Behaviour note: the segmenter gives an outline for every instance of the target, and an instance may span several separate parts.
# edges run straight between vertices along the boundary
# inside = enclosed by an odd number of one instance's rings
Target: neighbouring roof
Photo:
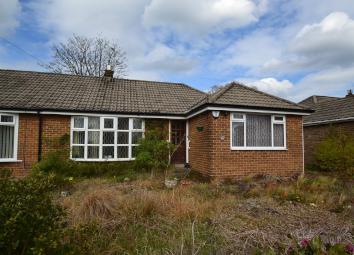
[[[317,103],[321,103],[322,102],[332,100],[340,98],[338,97],[324,96],[314,95],[305,99],[299,103],[299,104],[303,105],[307,107],[313,108]]]
[[[310,105],[315,110],[312,114],[304,117],[304,124],[306,125],[317,124],[321,124],[331,122],[343,121],[348,120],[354,120],[354,95],[348,95],[343,98],[334,97],[314,96],[318,99],[314,101],[312,96],[300,102],[300,104]]]
[[[249,108],[261,108],[292,111],[309,112],[308,108],[300,105],[265,93],[235,82],[230,84],[210,95],[181,83],[174,83],[110,78],[104,77],[95,77],[48,73],[26,71],[0,70],[0,109],[51,111],[88,112],[105,113],[125,113],[167,115],[183,115],[208,105],[227,106]]]

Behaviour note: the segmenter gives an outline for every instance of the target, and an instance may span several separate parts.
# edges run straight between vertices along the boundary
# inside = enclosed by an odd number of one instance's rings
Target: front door
[[[171,162],[175,164],[182,164],[186,163],[186,122],[183,120],[171,120],[171,133],[170,140],[171,138],[171,143],[175,145],[174,151],[173,152],[171,156]]]

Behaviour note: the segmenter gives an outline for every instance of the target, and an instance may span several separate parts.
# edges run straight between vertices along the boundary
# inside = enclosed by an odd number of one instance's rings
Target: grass
[[[71,242],[78,254],[250,254],[255,253],[257,249],[265,250],[270,248],[282,254],[293,242],[320,235],[325,242],[334,243],[340,242],[347,243],[353,241],[353,189],[352,180],[339,180],[331,176],[316,175],[297,180],[280,180],[272,178],[261,178],[220,185],[199,181],[194,177],[185,185],[180,185],[172,190],[164,188],[162,175],[150,179],[145,175],[137,176],[134,180],[119,182],[113,178],[93,178],[74,182],[71,195],[66,197],[57,196],[57,201],[67,209],[67,242]]]

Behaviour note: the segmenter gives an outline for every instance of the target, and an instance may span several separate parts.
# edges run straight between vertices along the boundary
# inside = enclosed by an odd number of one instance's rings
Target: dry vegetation
[[[353,186],[351,181],[346,182],[323,176],[284,182],[273,178],[265,178],[221,185],[191,181],[181,184],[176,188],[171,190],[164,188],[162,178],[139,179],[129,182],[118,183],[110,179],[88,179],[76,183],[69,197],[58,197],[59,202],[68,210],[68,226],[72,231],[70,237],[80,253],[88,254],[251,254],[259,249],[271,248],[281,253],[294,243],[305,238],[311,238],[319,235],[327,243],[350,243],[353,239]]]

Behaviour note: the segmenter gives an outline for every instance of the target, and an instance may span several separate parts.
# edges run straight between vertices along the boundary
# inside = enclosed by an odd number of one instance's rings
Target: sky
[[[127,78],[177,82],[185,83],[206,92],[214,85],[221,85],[234,81],[238,81],[275,95],[297,102],[312,95],[344,96],[348,89],[354,88],[354,0],[154,0],[0,0],[0,68],[39,71],[46,71],[39,63],[46,63],[51,61],[53,44],[64,42],[74,34],[90,37],[100,36],[117,42],[127,55],[128,73]]]

